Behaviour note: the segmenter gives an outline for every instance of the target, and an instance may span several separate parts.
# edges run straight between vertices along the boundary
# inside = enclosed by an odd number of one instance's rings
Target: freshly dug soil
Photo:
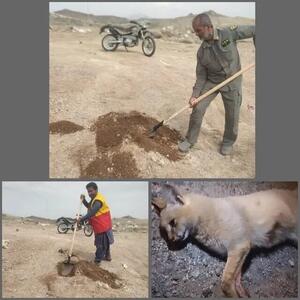
[[[117,146],[121,145],[124,139],[128,139],[132,141],[147,152],[152,151],[159,153],[170,160],[175,161],[180,159],[181,157],[177,149],[177,145],[180,138],[181,137],[178,131],[171,129],[165,125],[159,128],[155,137],[150,139],[149,135],[150,131],[159,121],[153,118],[135,111],[128,113],[118,113],[112,112],[99,117],[96,123],[91,127],[96,133],[96,145],[99,151],[107,150]]]
[[[74,275],[76,274],[80,274],[85,276],[93,280],[94,281],[100,281],[107,284],[112,288],[117,289],[121,287],[121,282],[118,276],[115,274],[101,268],[93,263],[82,260],[77,263],[73,265],[73,270],[69,273],[68,277],[76,276]],[[62,276],[63,272],[64,264],[63,262],[59,262],[57,265],[57,270],[59,275]]]
[[[88,164],[88,166],[82,171],[81,178],[133,178],[138,177],[139,171],[136,166],[136,162],[131,153],[127,152],[115,152],[110,155],[106,153],[103,153],[98,157]]]
[[[119,113],[111,112],[105,115],[99,117],[97,121],[92,125],[90,129],[95,132],[95,142],[97,150],[97,155],[86,167],[81,169],[81,173],[80,178],[138,178],[140,172],[138,168],[134,157],[134,153],[122,150],[122,146],[123,142],[131,142],[148,152],[152,151],[160,154],[173,162],[182,158],[177,149],[177,145],[181,135],[176,131],[164,126],[160,127],[154,138],[150,138],[150,131],[159,121],[138,112],[134,111],[129,113]]]
[[[68,134],[83,130],[84,128],[84,127],[69,121],[63,120],[61,121],[53,122],[49,124],[49,130],[51,134]]]
[[[148,219],[133,219],[129,216],[114,218],[113,222],[116,226],[115,243],[111,248],[112,261],[103,261],[96,272],[93,268],[93,274],[101,275],[100,280],[95,281],[84,275],[86,269],[76,272],[74,277],[66,277],[58,275],[57,263],[66,261],[73,233],[58,234],[56,223],[51,220],[34,216],[24,218],[2,214],[2,228],[3,238],[10,241],[7,249],[2,249],[2,297],[6,299],[16,298],[23,299],[34,298],[47,299],[51,298],[66,299],[95,298],[110,299],[147,298],[149,289],[148,274],[149,267],[148,258]],[[81,261],[93,262],[94,258],[95,247],[91,237],[87,237],[79,231],[74,243],[74,252],[70,261],[74,263]],[[116,288],[109,287],[109,281],[111,281]],[[46,224],[49,226],[41,226],[38,222]],[[139,228],[133,228],[134,223]],[[102,270],[108,270],[110,274]],[[121,279],[116,279],[115,275]]]
[[[139,48],[132,48],[128,54],[121,49],[110,55],[104,51],[99,51],[99,36],[93,32],[84,34],[67,32],[63,30],[51,31],[49,39],[50,58],[49,73],[49,113],[51,122],[59,120],[69,120],[86,127],[97,120],[99,116],[112,112],[124,112],[139,111],[160,121],[167,118],[187,104],[191,87],[195,83],[194,72],[199,44],[188,44],[166,41],[161,39],[157,40],[159,52],[147,61]],[[132,152],[136,160],[140,173],[140,178],[255,178],[255,118],[255,70],[253,69],[243,75],[243,101],[240,114],[239,135],[232,155],[224,157],[218,153],[224,130],[224,107],[220,94],[212,102],[205,114],[199,138],[192,150],[182,159],[175,162],[167,159],[157,152],[147,153],[141,147],[138,153]],[[76,140],[72,139],[73,135],[65,135],[60,138],[56,135],[50,135],[49,178],[79,178],[81,171],[77,160],[73,158],[79,148],[84,148],[91,143],[91,132],[85,136],[86,131],[76,132]],[[237,44],[242,64],[246,66],[254,62],[256,53],[252,38]],[[188,126],[190,109],[175,117],[168,125],[184,135]],[[83,153],[82,163],[83,167],[96,158],[95,154],[87,157],[89,153]],[[159,137],[166,137],[163,126],[158,131]],[[131,143],[127,148],[139,147],[139,145]],[[127,129],[127,124],[119,133]],[[103,68],[110,71],[103,73]],[[149,81],[149,74],[154,74]]]
[[[221,297],[220,283],[226,260],[226,258],[215,256],[201,248],[202,247],[191,240],[186,244],[179,248],[171,248],[162,236],[159,227],[159,218],[156,213],[152,210],[152,244],[151,248],[152,266],[151,270],[152,274],[151,291],[152,297],[158,298],[169,297],[178,297],[182,298],[193,297]],[[293,298],[298,296],[298,274],[297,270],[298,262],[298,249],[293,245],[288,242],[269,249],[253,249],[248,256],[243,267],[242,280],[242,284],[248,291],[253,298],[269,297],[278,298],[286,297]],[[200,193],[207,196],[218,197],[233,195],[240,195],[249,194],[257,191],[275,188],[286,189],[292,189],[298,186],[296,182],[277,182],[273,183],[263,182],[258,183],[246,181],[239,182],[231,181],[167,181],[176,186],[179,190]]]

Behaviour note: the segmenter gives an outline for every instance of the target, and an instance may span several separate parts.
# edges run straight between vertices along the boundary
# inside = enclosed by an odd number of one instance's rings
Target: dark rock
[[[202,295],[202,296],[206,298],[212,295],[212,290],[209,288],[205,288],[204,290],[203,288]]]
[[[190,275],[190,277],[194,278],[198,278],[200,274],[200,272],[197,268],[196,270],[192,271]]]

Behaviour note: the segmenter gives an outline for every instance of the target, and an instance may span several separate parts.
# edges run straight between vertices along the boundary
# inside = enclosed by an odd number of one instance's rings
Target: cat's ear
[[[151,187],[151,196],[152,198],[151,203],[154,207],[159,216],[161,212],[161,211],[166,208],[170,206],[177,205],[184,205],[184,201],[183,197],[177,188],[171,184],[167,183],[156,182],[152,182]]]
[[[171,193],[171,197],[173,201],[173,202],[177,202],[179,204],[184,205],[185,203],[184,204],[184,199],[182,195],[179,191],[178,188],[168,183],[166,184],[164,184],[164,188],[168,189]]]

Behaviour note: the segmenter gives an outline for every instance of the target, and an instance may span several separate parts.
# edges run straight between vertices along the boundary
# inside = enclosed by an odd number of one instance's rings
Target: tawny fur
[[[178,205],[173,204],[169,205],[166,199],[159,197],[153,197],[152,204],[158,209],[160,216],[160,226],[165,229],[168,235],[168,239],[172,241],[184,240],[189,236],[191,236],[210,249],[223,255],[228,254],[227,263],[223,274],[221,286],[223,291],[226,296],[237,297],[243,297],[247,296],[247,292],[242,287],[240,282],[242,266],[247,255],[252,247],[256,246],[269,248],[288,239],[297,241],[297,216],[298,194],[297,190],[283,190],[275,189],[253,193],[248,195],[219,198],[208,197],[193,193],[184,195],[180,195],[177,190],[170,186],[166,185],[168,189],[172,189],[173,195],[178,194]]]

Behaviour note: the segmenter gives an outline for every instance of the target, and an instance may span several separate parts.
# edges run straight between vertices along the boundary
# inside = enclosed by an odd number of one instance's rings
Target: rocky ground
[[[220,288],[220,282],[224,266],[226,261],[225,258],[213,256],[191,241],[183,249],[169,249],[166,242],[161,236],[159,229],[159,220],[154,210],[152,213],[152,245],[151,254],[152,260],[151,271],[152,297],[220,297],[221,293]],[[293,245],[286,243],[269,250],[256,249],[251,252],[246,261],[242,279],[243,284],[253,298],[273,297],[277,298],[284,297],[289,297],[297,298],[298,294],[298,249]],[[276,183],[231,182],[200,182],[176,182],[177,186],[182,189],[191,191],[200,192],[206,195],[217,197],[232,195],[248,194],[257,190],[265,190],[273,187],[282,188],[291,188],[296,184]]]
[[[224,108],[220,95],[215,99],[207,110],[198,142],[188,154],[175,161],[167,157],[177,150],[177,144],[186,133],[190,111],[188,110],[172,120],[169,125],[173,129],[167,132],[160,130],[157,138],[150,142],[150,148],[142,147],[151,128],[160,121],[166,119],[187,104],[195,81],[196,54],[199,44],[186,44],[157,38],[157,51],[151,59],[142,54],[141,46],[130,48],[128,52],[122,47],[114,52],[105,52],[101,47],[101,36],[92,28],[92,32],[49,31],[50,67],[50,136],[49,140],[50,150],[50,178],[57,178],[166,178],[253,178],[255,174],[255,69],[244,74],[243,89],[243,101],[240,117],[239,136],[233,154],[227,157],[218,154],[224,128]],[[255,50],[252,39],[238,43],[242,65],[245,66],[255,61]],[[114,134],[121,140],[118,146],[101,147],[102,139],[111,133],[111,139],[115,138],[109,128],[114,125],[119,129]],[[145,118],[133,127],[128,126],[134,123],[130,115],[134,110]],[[118,170],[125,170],[123,165],[128,162],[129,172],[122,173]],[[158,151],[162,143],[165,147],[165,155]],[[127,125],[119,122],[118,116],[128,121]],[[172,139],[171,132],[176,132],[176,139]],[[63,126],[66,131],[61,131],[59,126]],[[165,144],[165,139],[173,141]]]
[[[46,220],[31,218],[19,218],[4,216],[2,222],[2,296],[6,298],[73,298],[77,297],[84,298],[143,298],[148,296],[148,224],[146,220],[127,218],[114,219],[115,226],[114,231],[115,243],[111,246],[112,262],[103,261],[98,268],[90,262],[94,259],[95,248],[93,244],[93,237],[86,237],[81,230],[75,236],[74,253],[80,260],[73,275],[69,277],[60,276],[59,267],[66,258],[66,251],[71,246],[72,233],[58,234],[55,224]]]

